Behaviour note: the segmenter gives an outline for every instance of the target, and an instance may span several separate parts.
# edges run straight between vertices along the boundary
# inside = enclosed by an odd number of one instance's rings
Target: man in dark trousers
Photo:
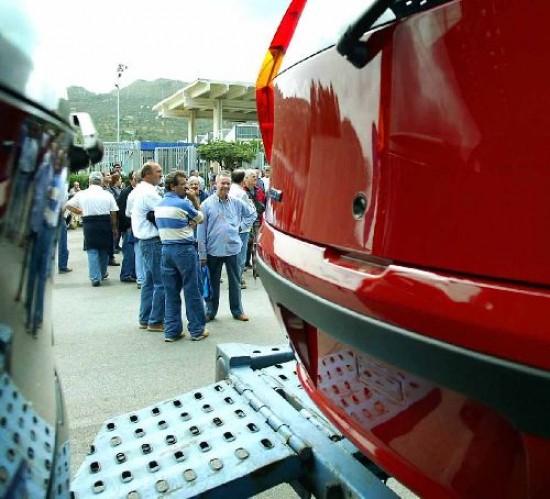
[[[132,231],[131,220],[126,214],[126,209],[128,197],[136,185],[135,172],[131,171],[128,177],[130,185],[122,190],[117,200],[117,204],[119,208],[118,217],[118,224],[122,242],[122,261],[120,275],[120,281],[128,283],[136,283],[135,257],[134,246],[136,241]]]
[[[89,277],[94,287],[100,286],[102,280],[108,276],[107,269],[110,247],[112,247],[112,239],[118,235],[118,224],[117,215],[118,207],[112,195],[101,188],[103,176],[100,172],[92,172],[89,177],[89,185],[88,189],[80,191],[68,201],[66,206],[68,210],[77,215],[82,215],[85,248],[88,254]]]

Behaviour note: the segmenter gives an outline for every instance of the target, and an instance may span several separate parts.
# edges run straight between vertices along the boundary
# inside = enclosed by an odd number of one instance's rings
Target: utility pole
[[[120,143],[120,79],[123,73],[128,67],[123,64],[119,64],[117,68],[117,81],[116,85],[117,91],[117,144]]]

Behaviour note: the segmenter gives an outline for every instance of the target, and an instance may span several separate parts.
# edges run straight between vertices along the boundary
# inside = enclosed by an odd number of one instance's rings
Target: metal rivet
[[[140,498],[140,494],[136,491],[130,491],[127,495],[127,499],[138,499]]]
[[[113,431],[116,427],[115,423],[111,422],[107,424],[106,427],[108,431]]]
[[[206,405],[202,406],[202,410],[207,413],[210,412],[212,412],[213,409],[212,408],[209,404],[204,404]]]
[[[139,417],[136,415],[131,415],[130,418],[129,418],[132,423],[135,423],[139,421]]]
[[[243,448],[239,448],[235,450],[235,456],[242,460],[247,459],[249,456],[249,454],[247,450]]]
[[[126,460],[126,455],[122,452],[118,452],[120,453],[117,453],[115,458],[118,464],[124,463]]]
[[[190,419],[191,417],[188,412],[184,412],[180,414],[180,418],[184,421],[186,421]]]
[[[168,426],[167,422],[164,420],[162,420],[158,422],[157,425],[159,429],[166,429]]]
[[[168,491],[169,487],[168,482],[165,480],[160,480],[156,482],[155,487],[158,492],[163,493],[167,491]]]
[[[197,477],[197,475],[195,471],[191,469],[188,469],[183,472],[184,479],[189,482],[194,481]]]
[[[120,445],[122,442],[121,438],[118,436],[114,436],[116,437],[112,437],[110,441],[110,445],[113,447]]]
[[[139,428],[135,430],[134,435],[138,438],[142,438],[146,434],[144,430],[141,428]]]
[[[151,412],[154,416],[158,416],[161,412],[161,411],[158,407],[154,407]]]
[[[181,451],[178,451],[174,453],[174,456],[177,462],[181,462],[185,460],[186,458],[185,453]]]
[[[195,436],[200,434],[200,431],[198,427],[197,426],[193,426],[189,428],[189,431],[192,435],[196,435]]]
[[[91,455],[95,453],[96,450],[94,445],[90,445],[88,448],[87,455]]]
[[[148,468],[150,472],[155,472],[159,470],[160,468],[160,466],[157,461],[154,460],[148,463]]]
[[[230,432],[226,432],[223,434],[223,438],[227,441],[233,441],[235,440],[235,436]]]
[[[148,454],[152,452],[152,447],[150,444],[146,443],[143,443],[141,447],[143,455],[144,454]]]
[[[165,437],[165,441],[167,445],[172,445],[176,443],[177,441],[176,437],[173,435],[168,435]]]
[[[210,466],[214,471],[218,471],[222,469],[223,468],[223,464],[221,460],[217,458],[214,458],[209,461]]]
[[[203,441],[199,443],[199,447],[202,452],[207,452],[212,449],[211,448],[208,442],[204,441]]]
[[[215,417],[212,421],[215,426],[221,426],[223,425],[223,421],[219,417]]]
[[[90,472],[92,473],[96,473],[100,471],[101,467],[99,462],[95,461],[90,464]]]

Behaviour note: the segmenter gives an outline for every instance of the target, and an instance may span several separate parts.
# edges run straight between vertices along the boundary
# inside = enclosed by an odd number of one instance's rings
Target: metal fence
[[[162,166],[165,173],[178,169],[188,173],[197,167],[197,154],[195,145],[189,145],[173,147],[157,147],[153,149],[142,150],[141,142],[137,141],[131,142],[108,142],[104,143],[104,155],[102,161],[93,167],[93,170],[100,171],[111,169],[118,162],[122,167],[122,171],[126,174],[133,170],[140,169],[145,162],[149,160],[154,160]]]

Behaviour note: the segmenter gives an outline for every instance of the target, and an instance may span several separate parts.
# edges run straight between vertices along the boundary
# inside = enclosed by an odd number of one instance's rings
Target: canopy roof
[[[240,122],[245,121],[257,121],[257,115],[255,99],[255,85],[251,83],[215,80],[197,79],[180,90],[153,106],[153,110],[163,117],[200,118],[212,119],[214,111],[223,113],[223,120]]]

